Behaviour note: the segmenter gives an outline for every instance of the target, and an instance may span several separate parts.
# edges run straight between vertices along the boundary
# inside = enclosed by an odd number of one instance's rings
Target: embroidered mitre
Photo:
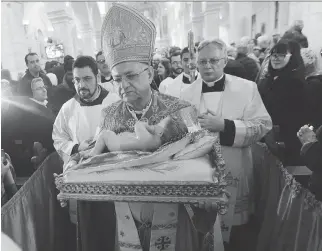
[[[146,63],[150,63],[154,49],[156,30],[154,24],[137,10],[131,7],[122,4],[114,3],[109,10],[105,17],[102,28],[102,36],[101,38],[102,46],[107,62],[111,68],[120,63],[130,61]]]

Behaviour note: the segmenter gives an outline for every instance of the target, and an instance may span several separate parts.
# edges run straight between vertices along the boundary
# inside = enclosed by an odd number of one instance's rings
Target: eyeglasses
[[[105,62],[105,59],[101,59],[103,60],[97,60],[97,63],[101,64],[105,64],[106,60]]]
[[[83,78],[75,78],[72,80],[75,85],[78,84],[82,81],[84,81],[82,82],[86,84],[88,83],[94,78],[90,76],[87,76]]]
[[[179,61],[174,61],[170,63],[174,66],[182,65],[181,64],[181,62]]]
[[[40,91],[47,90],[47,87],[45,86],[40,86],[42,87],[38,87],[33,90],[37,91]]]
[[[198,64],[202,66],[206,66],[208,63],[208,61],[210,65],[217,65],[220,61],[221,60],[226,58],[220,58],[218,59],[212,58],[208,60],[204,59],[198,61]]]
[[[141,74],[150,68],[147,68],[138,73],[128,74],[124,75],[121,77],[116,77],[114,78],[113,76],[113,80],[115,83],[120,85],[124,79],[126,82],[130,82],[137,81],[140,74]]]
[[[276,53],[272,53],[274,54],[270,54],[271,59],[272,58],[279,59],[283,59],[289,54]]]

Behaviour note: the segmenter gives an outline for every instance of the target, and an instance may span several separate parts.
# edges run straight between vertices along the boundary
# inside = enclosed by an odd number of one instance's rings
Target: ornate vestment
[[[217,225],[217,229],[219,241],[214,238],[214,225],[217,216],[216,211],[207,211],[194,206],[173,204],[157,203],[135,203],[115,202],[115,209],[117,221],[116,228],[116,250],[127,251],[133,250],[152,251],[162,250],[185,251],[214,250],[223,250],[217,246],[221,240],[220,231]],[[192,126],[192,122],[196,122],[197,116],[197,112],[189,103],[170,96],[153,91],[151,106],[144,115],[139,120],[145,121],[152,125],[158,124],[164,118],[170,116],[171,119],[161,139],[163,144],[165,144],[176,141],[182,138],[187,134],[189,126]],[[118,101],[104,109],[102,113],[103,118],[100,127],[101,130],[111,130],[118,134],[124,132],[134,132],[134,126],[138,118],[134,117],[126,103],[122,101]],[[93,215],[87,214],[87,217],[101,217],[98,215]],[[115,237],[109,236],[105,236],[110,240]],[[82,250],[90,250],[91,246],[87,248]],[[85,218],[80,215],[81,221]],[[87,236],[81,233],[82,238]],[[90,202],[85,205],[90,207]],[[101,250],[105,250],[103,246]]]

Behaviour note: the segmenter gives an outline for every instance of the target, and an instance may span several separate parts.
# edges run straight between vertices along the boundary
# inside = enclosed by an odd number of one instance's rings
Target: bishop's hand
[[[223,118],[219,116],[218,116],[213,112],[209,110],[207,110],[207,112],[200,115],[198,118],[199,123],[202,128],[208,130],[212,132],[219,132],[224,131],[225,123]]]

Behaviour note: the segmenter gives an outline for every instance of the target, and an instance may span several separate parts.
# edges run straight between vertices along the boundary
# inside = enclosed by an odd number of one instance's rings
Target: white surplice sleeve
[[[232,147],[245,147],[249,146],[258,141],[269,132],[272,128],[272,122],[271,118],[266,109],[264,105],[258,90],[257,85],[253,85],[252,90],[253,90],[252,95],[251,101],[246,105],[243,116],[243,119],[239,120],[233,120],[235,125],[235,135],[234,142]]]
[[[59,112],[54,123],[52,137],[54,142],[54,146],[56,150],[62,159],[64,160],[72,154],[73,147],[77,144],[78,144],[78,142],[74,142],[70,133],[70,130],[68,126],[68,120],[67,111],[65,111],[69,109],[65,109],[64,105]]]

